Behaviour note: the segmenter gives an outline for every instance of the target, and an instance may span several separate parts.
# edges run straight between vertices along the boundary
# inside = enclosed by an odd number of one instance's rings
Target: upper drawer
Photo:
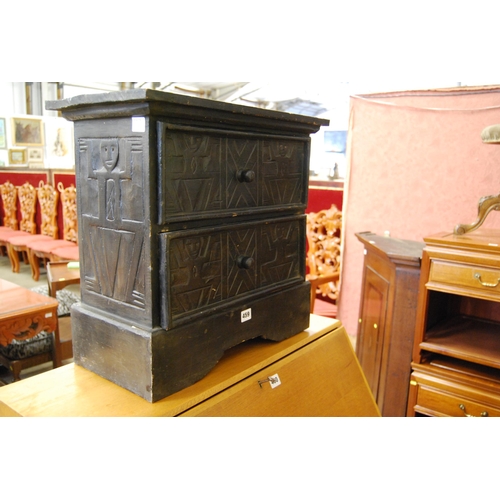
[[[230,216],[299,208],[304,210],[306,205],[309,170],[309,138],[297,138],[185,127],[160,122],[158,126],[159,148],[159,224],[186,219]]]
[[[494,300],[500,300],[500,269],[472,265],[452,263],[446,261],[432,260],[430,269],[429,282],[431,288],[441,288],[433,285],[437,284],[441,284],[445,286],[448,291],[452,287],[466,289],[468,294],[479,296],[486,296]]]

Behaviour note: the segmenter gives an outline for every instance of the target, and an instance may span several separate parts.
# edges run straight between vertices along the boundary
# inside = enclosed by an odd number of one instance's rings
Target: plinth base
[[[292,288],[249,301],[223,313],[206,315],[207,317],[168,331],[161,329],[149,331],[122,321],[116,316],[108,315],[83,304],[73,305],[72,313],[73,349],[75,363],[129,390],[150,402],[155,402],[193,384],[205,376],[218,362],[226,350],[244,341],[257,337],[278,341],[283,340],[301,332],[309,327],[309,300],[310,286],[307,281]]]

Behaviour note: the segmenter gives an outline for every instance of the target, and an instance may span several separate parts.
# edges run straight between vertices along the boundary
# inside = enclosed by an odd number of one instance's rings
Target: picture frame
[[[7,149],[7,139],[6,124],[6,120],[7,119],[0,117],[0,149]]]
[[[24,165],[28,164],[27,163],[27,150],[25,149],[9,149],[9,164],[13,166]]]
[[[47,117],[44,122],[45,128],[45,151],[46,155],[45,160],[46,165],[50,168],[61,169],[73,169],[75,164],[74,145],[74,127],[72,122],[60,117]]]
[[[12,117],[12,144],[15,146],[44,146],[44,139],[43,120],[41,119],[21,117]]]
[[[43,148],[34,148],[32,147],[27,149],[27,158],[29,163],[34,162],[43,162],[44,155]]]

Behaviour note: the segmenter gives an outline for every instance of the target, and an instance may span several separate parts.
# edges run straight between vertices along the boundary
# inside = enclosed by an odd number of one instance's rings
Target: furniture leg
[[[56,327],[53,333],[54,337],[54,345],[53,360],[53,364],[54,368],[60,367],[62,364],[62,347],[60,339],[59,328],[59,322],[56,317]]]
[[[29,250],[29,260],[31,268],[32,273],[32,277],[34,281],[38,281],[39,280],[40,272],[40,262],[38,256],[33,251]]]
[[[18,361],[12,361],[10,365],[10,370],[12,371],[14,382],[21,380],[20,379],[20,375],[22,367],[21,363]]]
[[[12,269],[12,272],[17,273],[19,273],[19,268],[20,264],[18,252],[9,244],[7,246],[7,251],[10,261]]]

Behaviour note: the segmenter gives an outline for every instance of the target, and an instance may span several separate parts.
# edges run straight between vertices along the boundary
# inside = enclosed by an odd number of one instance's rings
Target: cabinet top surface
[[[451,232],[441,232],[424,238],[424,241],[429,245],[443,246],[447,247],[458,248],[466,250],[480,251],[484,251],[496,253],[500,253],[500,229],[495,229],[481,228],[477,230],[463,235],[457,235]]]
[[[363,233],[356,233],[356,236],[360,242],[364,244],[367,248],[385,253],[388,257],[409,260],[420,260],[425,244],[422,242],[400,239],[378,235],[370,232],[365,232]]]
[[[308,116],[229,103],[202,98],[188,96],[150,89],[134,89],[132,90],[120,91],[97,94],[85,94],[61,100],[46,102],[46,109],[62,111],[64,116],[66,112],[71,112],[79,109],[128,105],[136,111],[134,105],[141,104],[162,106],[163,110],[168,108],[172,109],[181,107],[195,110],[199,113],[216,112],[231,115],[239,115],[257,118],[265,118],[278,121],[290,122],[318,130],[322,126],[329,125],[329,120]],[[66,116],[70,119],[78,119],[73,116]]]

